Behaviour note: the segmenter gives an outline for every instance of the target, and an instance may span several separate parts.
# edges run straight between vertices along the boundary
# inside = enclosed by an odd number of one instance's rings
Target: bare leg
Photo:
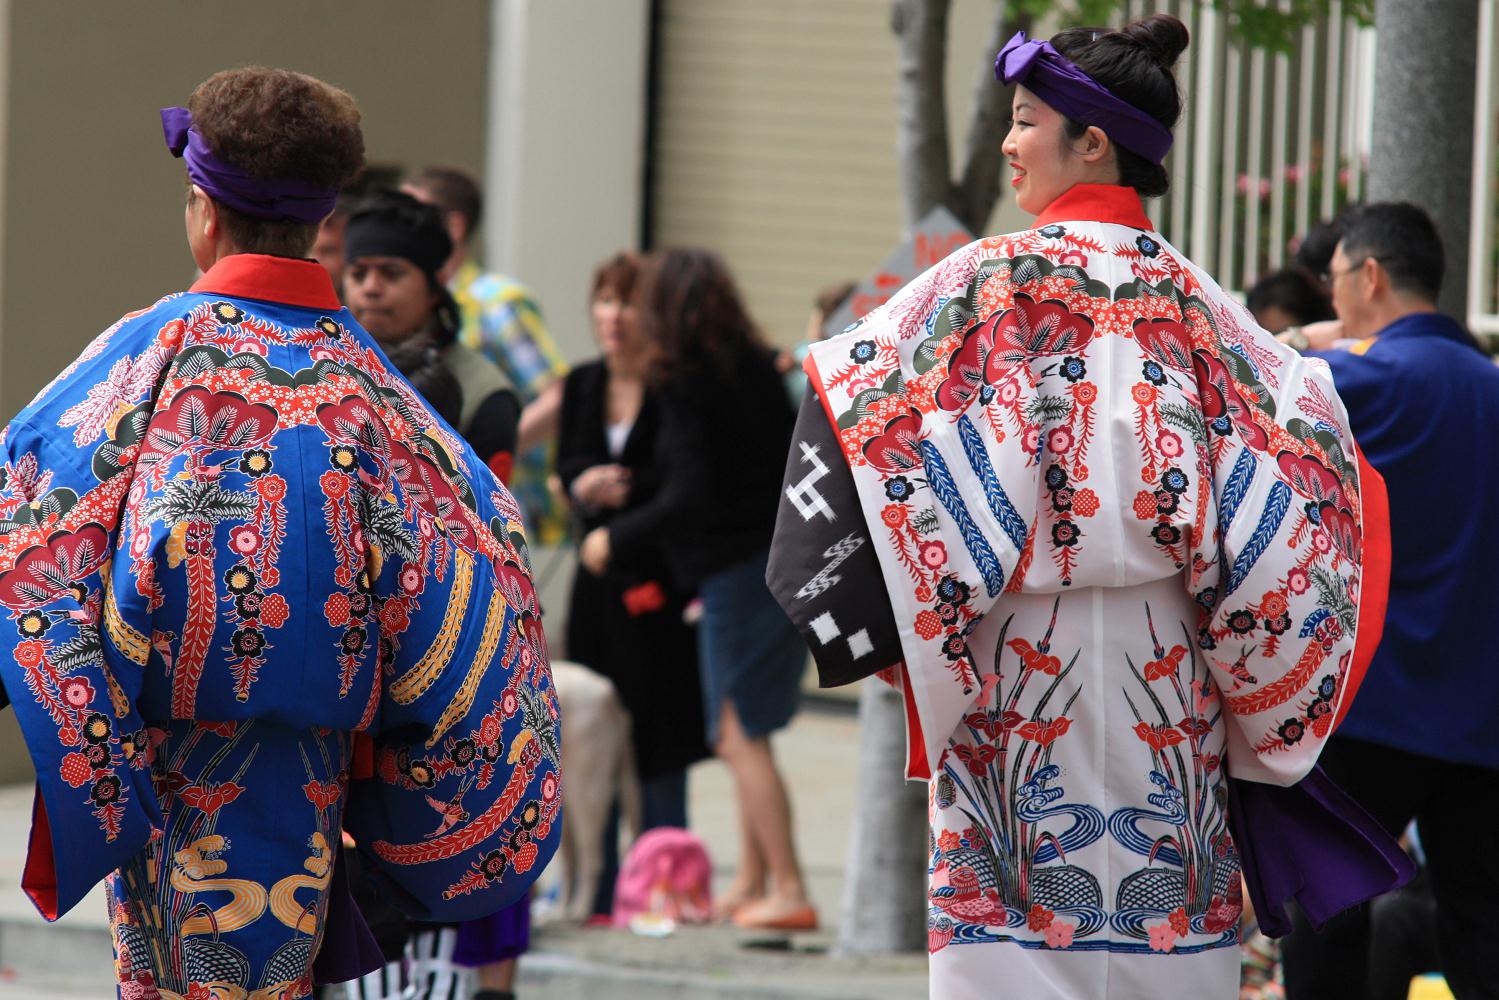
[[[754,844],[769,885],[769,893],[761,900],[742,909],[739,914],[755,920],[775,920],[806,908],[808,904],[805,887],[792,836],[790,803],[767,738],[750,738],[745,734],[731,703],[725,701],[721,710],[717,753],[729,766],[735,780],[746,840]]]
[[[766,891],[766,861],[750,821],[753,805],[746,802],[744,785],[732,771],[739,807],[740,842],[741,850],[738,869],[730,885],[714,900],[715,919],[727,920],[743,905],[763,898]]]
[[[480,990],[494,991],[502,995],[512,993],[517,973],[518,960],[513,958],[480,967],[478,971],[478,985]]]

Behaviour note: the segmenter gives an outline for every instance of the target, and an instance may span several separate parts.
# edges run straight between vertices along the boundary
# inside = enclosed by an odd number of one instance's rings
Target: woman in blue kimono
[[[320,221],[363,160],[359,113],[348,95],[300,73],[254,68],[217,74],[161,117],[169,148],[187,164],[187,241],[203,276],[190,289],[123,318],[98,338],[0,434],[0,683],[18,715],[40,786],[24,888],[46,917],[57,918],[108,875],[120,997],[289,998],[311,996],[319,950],[343,952],[353,928],[330,925],[329,912],[350,913],[334,862],[341,827],[351,830],[380,889],[418,919],[464,920],[494,912],[521,896],[554,852],[561,826],[557,713],[517,507],[483,463],[390,366],[308,255]]]

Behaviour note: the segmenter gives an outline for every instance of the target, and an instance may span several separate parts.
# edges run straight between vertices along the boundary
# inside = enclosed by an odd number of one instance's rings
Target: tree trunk
[[[1479,0],[1376,0],[1378,40],[1368,201],[1411,201],[1426,209],[1436,222],[1445,246],[1446,270],[1439,307],[1448,314],[1466,321],[1472,172],[1477,30]]]
[[[892,10],[892,28],[899,42],[898,151],[901,170],[906,226],[913,227],[936,205],[952,205],[954,192],[951,175],[945,92],[945,64],[950,0],[895,0]]]
[[[903,774],[906,753],[903,698],[897,691],[874,677],[864,681],[860,695],[860,736],[857,805],[846,869],[838,947],[840,953],[878,953],[924,949],[927,914],[925,848],[928,839],[925,784],[905,781]]]
[[[861,747],[858,795],[845,882],[838,950],[849,954],[925,949],[927,828],[925,785],[904,780],[905,724],[902,696],[880,681],[868,680],[860,697]],[[959,181],[953,181],[944,81],[950,0],[893,0],[891,21],[899,46],[899,150],[906,224],[912,227],[938,204],[949,208],[972,232],[981,233],[999,197],[999,178],[1004,159],[1000,148],[1008,126],[1010,91],[993,79],[992,60],[1009,34],[1029,23],[1006,24],[1003,4],[997,5],[994,29],[977,61],[973,109]]]

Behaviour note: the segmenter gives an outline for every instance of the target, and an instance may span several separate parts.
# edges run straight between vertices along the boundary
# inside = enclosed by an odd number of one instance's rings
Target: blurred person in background
[[[1273,272],[1259,279],[1246,293],[1246,306],[1260,326],[1272,334],[1278,335],[1289,329],[1336,318],[1331,302],[1321,288],[1317,279],[1300,267],[1290,267]]]
[[[705,743],[696,631],[682,620],[689,592],[677,583],[667,567],[667,550],[681,541],[671,525],[645,521],[633,538],[618,534],[614,556],[601,574],[581,565],[574,578],[567,627],[567,657],[600,673],[612,681],[631,716],[635,762],[642,793],[641,832],[661,826],[687,827],[687,767],[711,753]],[[624,252],[608,259],[595,271],[590,304],[591,323],[602,357],[574,368],[564,381],[556,468],[585,535],[651,503],[661,485],[656,453],[663,434],[661,405],[647,381],[654,352],[639,328],[633,297],[640,267],[639,257]],[[605,834],[604,868],[593,912],[609,915],[618,867],[617,808]]]
[[[636,318],[654,354],[650,383],[657,393],[661,423],[654,464],[658,482],[652,499],[589,531],[580,548],[580,561],[591,573],[602,574],[617,560],[626,566],[665,543],[667,561],[680,587],[696,589],[703,605],[698,637],[707,742],[731,770],[739,802],[742,858],[734,881],[719,898],[719,911],[742,927],[811,929],[818,918],[808,898],[794,844],[789,800],[768,737],[790,721],[797,707],[807,651],[768,591],[764,577],[793,417],[771,349],[761,339],[724,264],[708,250],[662,250],[647,257],[636,294]]]
[[[473,445],[500,480],[508,482],[513,467],[521,406],[502,372],[482,355],[458,341],[458,312],[439,273],[451,254],[451,241],[438,210],[405,194],[392,191],[373,196],[355,208],[346,226],[345,300],[356,317],[385,348],[426,344],[436,350],[461,387],[461,409],[455,428]]]
[[[434,408],[456,416],[452,423],[503,483],[511,472],[520,408],[502,373],[480,354],[457,342],[457,313],[440,273],[452,250],[451,239],[437,209],[398,191],[375,195],[355,208],[346,226],[346,300],[352,312],[408,372],[416,387],[435,393]],[[406,948],[416,1000],[461,1000],[466,979],[464,969],[477,968],[481,989],[475,1000],[503,1000],[511,995],[518,957],[529,945],[529,900],[523,899],[499,913],[463,924],[414,925]],[[441,370],[433,370],[432,360],[440,362]]]
[[[562,379],[569,369],[548,332],[531,291],[512,277],[482,270],[472,255],[474,238],[483,216],[483,194],[475,175],[463,167],[433,164],[416,170],[403,179],[402,191],[440,208],[452,242],[452,252],[439,272],[458,305],[460,320],[459,341],[467,348],[481,353],[503,372],[524,406],[518,432],[518,467],[511,486],[527,515],[527,525],[536,544],[551,545],[563,540],[567,529],[566,514],[547,487],[547,472],[552,466],[547,445],[556,434]]]
[[[310,255],[328,272],[334,288],[341,296],[343,287],[343,273],[345,265],[345,232],[353,201],[352,196],[345,192],[339,194],[333,210],[320,224]]]
[[[776,368],[783,375],[787,393],[793,409],[799,406],[807,387],[807,379],[802,366],[812,344],[823,339],[826,323],[856,289],[857,285],[851,282],[842,282],[824,287],[814,296],[813,307],[802,342],[794,349],[780,352],[776,358]]]
[[[213,75],[181,107],[161,109],[162,134],[186,171],[185,237],[202,277],[188,291],[126,316],[95,341],[0,434],[0,686],[15,708],[41,785],[23,886],[46,917],[56,919],[106,875],[119,997],[310,996],[315,981],[344,981],[381,963],[350,899],[337,848],[342,829],[358,838],[364,870],[407,913],[426,920],[480,918],[522,897],[559,840],[560,778],[546,650],[513,501],[472,450],[451,434],[391,368],[309,255],[320,223],[364,160],[360,114],[350,95],[304,74],[254,66]],[[476,784],[484,761],[431,748],[476,732],[485,751],[529,739],[508,780]],[[507,696],[527,710],[502,719],[492,706]],[[448,609],[489,605],[489,624]],[[451,697],[465,674],[477,682],[464,699]],[[497,621],[515,641],[490,642]]]
[[[1328,366],[1359,446],[1388,484],[1392,542],[1390,594],[1384,634],[1359,697],[1323,755],[1325,771],[1394,835],[1416,819],[1436,907],[1437,935],[1443,970],[1459,1000],[1499,996],[1499,954],[1492,946],[1499,920],[1499,725],[1499,659],[1484,624],[1499,620],[1499,592],[1493,585],[1493,567],[1499,560],[1499,523],[1489,509],[1499,492],[1499,449],[1484,432],[1499,419],[1499,372],[1460,323],[1436,311],[1444,273],[1444,250],[1434,223],[1421,208],[1405,203],[1377,203],[1348,210],[1328,271],[1338,321],[1304,329],[1314,347],[1342,339],[1353,347],[1315,352]],[[1370,995],[1365,985],[1371,959],[1370,909],[1360,906],[1315,932],[1303,923],[1283,944],[1287,996],[1294,1000]]]

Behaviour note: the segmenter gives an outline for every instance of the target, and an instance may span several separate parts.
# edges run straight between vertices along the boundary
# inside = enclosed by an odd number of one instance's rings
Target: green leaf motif
[[[1073,402],[1065,397],[1056,395],[1038,395],[1027,405],[1026,418],[1029,423],[1040,423],[1059,422],[1068,418],[1072,411]]]
[[[1339,577],[1320,567],[1313,567],[1310,574],[1312,581],[1318,592],[1320,604],[1336,615],[1346,632],[1351,635],[1355,629],[1357,617],[1355,607],[1347,595]]]
[[[1195,444],[1204,445],[1208,442],[1207,432],[1199,411],[1184,404],[1169,402],[1159,405],[1159,413],[1165,422],[1189,435]]]

